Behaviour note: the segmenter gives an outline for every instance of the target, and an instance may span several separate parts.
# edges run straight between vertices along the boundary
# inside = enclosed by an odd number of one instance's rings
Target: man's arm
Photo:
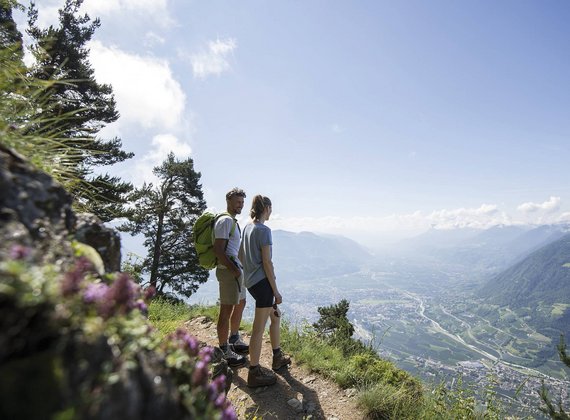
[[[233,273],[235,277],[239,277],[241,275],[241,271],[228,257],[225,252],[226,248],[227,239],[216,238],[214,242],[213,248],[219,264],[221,264],[228,268]]]

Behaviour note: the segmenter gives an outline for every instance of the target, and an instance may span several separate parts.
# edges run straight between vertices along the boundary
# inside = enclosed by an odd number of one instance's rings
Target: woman
[[[254,196],[250,215],[253,221],[245,227],[242,237],[239,257],[244,269],[244,282],[249,292],[256,301],[256,305],[251,337],[249,345],[250,363],[247,382],[249,387],[255,387],[271,385],[276,382],[276,375],[264,373],[259,364],[263,335],[268,317],[271,321],[269,331],[273,354],[272,368],[275,372],[291,363],[290,358],[284,355],[280,348],[280,313],[277,307],[282,301],[282,297],[277,287],[276,278],[272,261],[272,240],[271,229],[264,224],[269,219],[272,212],[272,205],[270,199],[260,195]]]

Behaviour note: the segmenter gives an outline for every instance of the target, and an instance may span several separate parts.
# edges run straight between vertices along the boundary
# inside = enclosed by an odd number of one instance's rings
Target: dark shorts
[[[269,282],[267,278],[264,278],[253,286],[247,289],[256,302],[256,308],[263,308],[272,307],[274,300],[274,296],[273,291]]]

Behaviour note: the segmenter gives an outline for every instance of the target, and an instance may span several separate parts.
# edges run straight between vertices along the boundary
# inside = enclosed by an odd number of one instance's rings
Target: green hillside
[[[570,233],[560,239],[541,248],[488,282],[480,291],[479,295],[490,303],[515,310],[519,315],[523,315],[526,321],[549,336],[556,339],[560,333],[570,334],[570,265]]]

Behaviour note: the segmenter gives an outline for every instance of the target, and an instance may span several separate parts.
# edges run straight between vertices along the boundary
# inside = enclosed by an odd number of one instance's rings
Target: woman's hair
[[[250,217],[255,220],[260,218],[261,215],[267,207],[272,205],[271,200],[267,197],[260,195],[256,195],[253,199],[252,206],[250,212]]]

